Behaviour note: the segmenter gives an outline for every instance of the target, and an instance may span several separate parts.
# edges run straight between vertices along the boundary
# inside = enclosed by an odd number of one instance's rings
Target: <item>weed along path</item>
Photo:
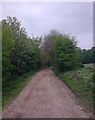
[[[89,118],[86,114],[82,107],[75,102],[77,98],[76,97],[70,89],[66,86],[64,82],[63,82],[57,77],[56,76],[51,69],[44,69],[37,73],[33,77],[28,84],[22,91],[19,95],[12,103],[3,113],[3,118]]]

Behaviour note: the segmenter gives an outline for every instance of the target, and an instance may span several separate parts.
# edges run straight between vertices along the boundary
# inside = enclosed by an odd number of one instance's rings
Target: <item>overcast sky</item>
[[[34,36],[41,36],[41,35],[49,33],[50,30],[55,29],[61,32],[70,33],[72,35],[77,37],[78,45],[79,47],[87,49],[91,48],[93,45],[93,3],[91,2],[75,2],[77,3],[71,2],[62,2],[58,3],[54,2],[44,2],[39,2],[31,3],[33,2],[28,2],[16,3],[18,2],[13,3],[7,2],[9,3],[2,3],[2,18],[6,18],[7,16],[11,16],[11,17],[15,16],[16,18],[22,22],[22,26],[26,28],[27,33],[31,36],[34,34]]]

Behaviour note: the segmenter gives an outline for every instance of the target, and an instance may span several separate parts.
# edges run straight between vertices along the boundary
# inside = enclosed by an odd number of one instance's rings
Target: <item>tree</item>
[[[55,53],[55,47],[54,49],[56,37],[60,34],[59,32],[55,30],[51,30],[49,34],[44,36],[43,49],[44,52],[43,52],[46,59],[45,60],[47,65],[51,66],[55,66],[56,62]]]
[[[91,51],[92,55],[92,62],[95,63],[95,47],[92,47]]]
[[[15,17],[11,18],[12,17],[7,17],[7,19],[2,20],[3,30],[3,43],[4,41],[3,46],[3,55],[4,57],[6,53],[7,55],[6,55],[7,57],[5,58],[3,58],[3,66],[4,70],[5,68],[4,64],[5,65],[6,63],[7,67],[11,67],[9,68],[8,69],[8,73],[5,73],[6,69],[5,71],[3,70],[5,74],[7,74],[9,76],[15,77],[15,76],[23,74],[32,70],[35,70],[41,68],[43,64],[42,63],[43,59],[41,49],[42,41],[42,37],[31,37],[33,38],[28,37],[27,32],[26,33],[25,28],[21,27],[21,22],[16,19]],[[12,47],[12,44],[11,45],[13,39],[14,43]],[[7,47],[9,47],[11,48],[8,48],[8,52],[7,49]],[[13,67],[13,69],[11,69],[12,65]],[[8,65],[7,62],[7,60],[8,61]],[[6,80],[8,78],[7,76]],[[6,51],[7,51],[7,52],[4,52]],[[6,33],[8,34],[5,34]],[[8,57],[8,60],[7,59]]]
[[[11,52],[13,48],[14,44],[14,39],[13,38],[11,29],[5,24],[2,24],[2,76],[3,82],[6,82],[9,78],[10,80],[11,75],[10,72],[12,69],[13,65],[11,64],[10,55]]]
[[[54,67],[58,67],[56,68],[60,71],[63,71],[65,69],[70,69],[74,67],[75,65],[76,67],[77,61],[77,47],[76,47],[77,45],[74,37],[68,36],[70,35],[65,35],[65,34],[63,35],[59,32],[55,30],[52,30],[48,35],[44,37],[44,44],[43,42],[44,46],[43,49],[44,51],[44,55],[45,53],[47,57],[45,58],[48,59],[49,59],[49,64],[53,66]]]
[[[70,38],[70,36],[66,35],[59,35],[56,39],[55,48],[56,54],[56,58],[57,66],[60,72],[61,72],[66,69],[70,69],[74,68],[77,64],[77,59],[78,61],[77,56],[77,51],[76,42],[74,37]]]
[[[78,61],[83,64],[94,63],[95,61],[95,47],[91,47],[93,48],[86,50],[88,49],[80,49],[79,47],[78,51],[78,55],[79,55]]]

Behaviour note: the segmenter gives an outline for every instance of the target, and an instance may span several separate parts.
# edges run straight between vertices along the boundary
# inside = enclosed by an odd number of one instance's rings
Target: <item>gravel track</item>
[[[65,83],[60,80],[53,72],[51,69],[44,69],[35,74],[30,81],[22,91],[19,95],[12,103],[3,113],[3,118],[89,118],[86,114],[83,109],[80,105],[76,104],[77,99],[73,92],[67,87]]]

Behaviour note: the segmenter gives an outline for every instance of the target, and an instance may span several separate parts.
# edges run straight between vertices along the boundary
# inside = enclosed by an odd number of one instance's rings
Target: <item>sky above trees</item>
[[[78,42],[78,46],[82,48],[88,49],[92,47],[93,45],[93,3],[91,2],[75,2],[77,3],[71,2],[63,2],[59,3],[53,2],[34,2],[36,3],[28,2],[24,2],[20,3],[14,2],[15,3],[9,2],[5,2],[7,3],[2,3],[2,17],[3,19],[9,16],[13,17],[13,16],[17,17],[17,19],[22,21],[22,26],[24,26],[29,35],[32,36],[32,34],[35,36],[40,36],[49,33],[51,29],[55,29],[61,32],[70,33],[72,34],[70,35],[76,36]]]

